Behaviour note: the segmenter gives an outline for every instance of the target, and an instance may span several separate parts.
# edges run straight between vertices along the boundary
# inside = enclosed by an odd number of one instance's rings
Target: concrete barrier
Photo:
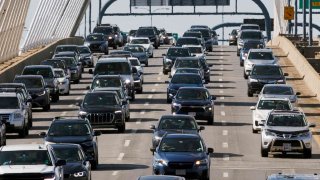
[[[21,74],[22,71],[25,66],[30,65],[35,65],[40,64],[41,61],[46,59],[50,59],[52,55],[50,52],[54,52],[55,48],[57,45],[70,44],[75,44],[79,45],[83,44],[83,38],[79,38],[75,37],[73,38],[69,38],[60,40],[52,43],[43,48],[36,52],[31,54],[12,64],[5,69],[1,71],[0,72],[0,83],[11,82],[12,82],[15,76]]]
[[[288,54],[288,58],[298,71],[299,74],[303,77],[305,82],[310,90],[317,95],[317,99],[320,100],[320,77],[318,73],[315,70],[309,63],[305,57],[301,54],[291,42],[291,41],[286,38],[281,36],[278,36],[269,41],[268,45],[275,46],[277,46],[282,49],[285,54]]]

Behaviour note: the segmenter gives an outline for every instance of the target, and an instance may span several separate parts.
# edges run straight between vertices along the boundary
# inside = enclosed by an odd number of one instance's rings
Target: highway
[[[275,173],[316,173],[320,168],[319,160],[320,156],[319,144],[313,141],[313,159],[303,159],[301,155],[277,156],[270,156],[264,159],[260,155],[260,134],[252,134],[251,127],[251,112],[248,108],[256,104],[257,97],[247,98],[247,83],[243,76],[243,67],[239,67],[239,59],[236,55],[236,47],[222,46],[216,46],[207,56],[208,63],[212,65],[211,70],[211,82],[206,86],[212,94],[217,96],[215,103],[215,122],[213,126],[209,126],[203,121],[198,121],[199,125],[203,125],[206,129],[201,134],[208,147],[212,147],[216,151],[212,154],[211,163],[211,179],[221,180],[225,179],[244,180],[266,179],[266,176]],[[112,129],[103,129],[103,135],[99,136],[99,168],[94,171],[92,176],[93,180],[115,179],[124,180],[135,179],[141,175],[147,175],[152,173],[152,154],[149,150],[151,143],[152,132],[149,128],[150,124],[155,124],[160,116],[170,113],[170,104],[166,103],[166,84],[164,83],[169,77],[162,74],[162,55],[168,46],[161,46],[154,54],[154,58],[149,59],[149,67],[144,67],[144,93],[136,95],[136,100],[130,104],[131,120],[126,124],[127,129],[125,133],[121,134]],[[77,116],[78,108],[77,103],[81,102],[84,95],[87,91],[85,87],[90,84],[92,77],[86,68],[82,79],[79,84],[72,84],[72,90],[69,96],[60,96],[59,103],[52,103],[50,112],[43,112],[39,109],[34,109],[33,118],[34,126],[26,139],[20,139],[15,135],[8,135],[7,144],[42,143],[43,141],[37,133],[46,131],[53,117],[58,116]]]

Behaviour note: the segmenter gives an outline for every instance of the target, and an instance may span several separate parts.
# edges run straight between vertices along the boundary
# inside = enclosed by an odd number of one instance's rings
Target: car
[[[248,97],[252,97],[254,93],[259,93],[265,84],[286,84],[286,81],[285,76],[288,76],[288,73],[283,73],[281,68],[279,65],[269,64],[258,64],[253,66],[253,68],[248,77],[248,81],[247,82],[248,88],[247,93]]]
[[[130,96],[132,101],[136,100],[135,99],[134,78],[133,80],[132,68],[131,64],[128,60],[127,58],[121,57],[114,57],[112,58],[100,58],[95,67],[94,70],[90,69],[89,68],[89,73],[95,75],[93,76],[100,75],[120,75],[122,81],[126,88],[129,96]]]
[[[160,45],[160,38],[157,32],[157,31],[153,30],[155,29],[151,27],[139,27],[139,28],[136,33],[135,37],[145,37],[150,38],[148,39],[152,42],[155,49],[159,49],[158,48]]]
[[[199,58],[197,57],[178,57],[175,62],[171,69],[171,71],[169,77],[175,76],[174,75],[175,73],[178,68],[196,68],[200,69],[201,73],[204,74],[204,69],[203,69]]]
[[[53,153],[52,149],[43,144],[21,144],[17,145],[8,145],[0,147],[0,179],[34,179],[32,180],[41,179],[48,179],[63,180],[64,178],[63,166],[66,165],[66,161],[62,159],[58,159]]]
[[[142,84],[144,79],[143,78],[143,74],[144,72],[143,67],[140,62],[139,59],[132,57],[130,58],[128,58],[130,62],[133,67],[136,67],[137,71],[139,72],[141,76],[142,82]]]
[[[123,38],[123,45],[129,42],[126,40],[128,39],[127,35],[128,37],[128,32],[124,32],[122,31],[120,32]]]
[[[287,84],[265,84],[259,95],[259,97],[271,97],[284,98],[288,98],[291,102],[293,104],[297,104],[298,99],[297,96],[302,94],[299,92],[295,92],[292,86]]]
[[[178,47],[182,47],[184,45],[201,45],[201,41],[196,37],[180,37],[177,41],[176,46]]]
[[[294,108],[289,99],[284,98],[280,98],[270,97],[271,98],[265,97],[260,97],[258,101],[256,105],[257,106],[251,106],[250,109],[252,112],[252,131],[253,133],[257,133],[261,128],[260,124],[267,119],[268,113],[274,109],[281,110],[293,110]]]
[[[158,147],[149,149],[153,152],[153,157],[152,164],[153,174],[158,175],[176,175],[189,178],[195,179],[210,179],[210,169],[211,163],[210,154],[214,152],[212,148],[207,148],[203,140],[199,134],[166,134],[162,139]]]
[[[84,70],[83,64],[80,61],[80,55],[74,52],[69,51],[71,52],[65,51],[67,52],[61,52],[57,54],[56,54],[51,58],[56,59],[63,59],[65,57],[70,57],[75,59],[76,65],[79,72],[81,78],[81,75]]]
[[[101,135],[101,131],[94,131],[91,126],[90,122],[86,119],[82,119],[77,117],[54,117],[49,127],[47,132],[40,132],[40,136],[44,138],[44,143],[47,144],[60,144],[60,143],[64,144],[66,143],[79,144],[82,148],[91,164],[92,169],[96,169],[99,163],[98,152],[98,141],[97,136]]]
[[[81,104],[80,103],[79,117],[89,119],[90,123],[94,128],[98,127],[99,128],[107,128],[109,127],[117,129],[119,133],[124,133],[126,125],[125,120],[125,110],[123,106],[123,103],[116,92],[92,91],[94,92],[88,92],[85,96]]]
[[[43,80],[43,76],[39,75],[18,75],[17,77],[16,75],[13,81],[15,83],[23,83],[26,87],[32,99],[32,107],[42,107],[44,111],[46,111],[50,110],[51,105],[50,102],[50,90],[48,89],[44,79]]]
[[[269,114],[266,120],[262,129],[261,136],[261,157],[267,157],[269,153],[282,152],[280,153],[286,154],[292,152],[297,152],[302,153],[305,158],[312,158],[312,143],[313,139],[312,137],[312,133],[308,128],[314,128],[316,124],[310,123],[306,120],[305,114],[301,111],[282,111],[272,110]]]
[[[145,175],[147,176],[142,176],[138,177],[138,179],[136,180],[185,180],[185,178],[183,177],[177,176],[161,175],[162,176],[154,175]]]
[[[239,30],[239,31],[248,30],[260,30],[260,26],[256,24],[241,24]]]
[[[273,54],[272,50],[270,49],[250,49],[248,53],[247,57],[244,61],[244,73],[243,75],[246,80],[248,77],[248,76],[252,70],[252,67],[257,64],[271,64],[278,65],[278,61]]]
[[[104,53],[105,55],[109,54],[109,50],[108,49],[109,45],[108,43],[108,39],[106,39],[103,33],[92,33],[87,36],[85,40],[84,45],[85,46],[89,47],[92,52],[97,53]]]
[[[138,58],[139,62],[143,64],[145,64],[146,68],[148,65],[148,60],[149,54],[146,47],[145,49],[143,45],[136,45],[130,44],[125,46],[124,45],[124,50],[126,51],[130,51],[132,54],[132,56]],[[134,42],[134,39],[133,40]]]
[[[175,74],[182,73],[189,73],[198,74],[204,81],[204,75],[203,75],[201,70],[198,68],[178,68],[175,73]]]
[[[291,179],[308,180],[319,180],[320,178],[320,177],[317,173],[311,174],[296,174],[298,173],[292,174],[285,174],[280,173],[276,174],[272,174],[267,177],[267,180],[286,180]]]
[[[186,31],[185,33],[184,31],[183,37],[197,37],[201,43],[201,46],[205,48],[205,41],[203,37],[202,38],[202,34],[199,30],[198,32],[194,31]]]
[[[118,45],[117,44],[114,30],[112,26],[103,26],[99,25],[101,26],[97,26],[93,29],[93,33],[97,33],[102,34],[100,33],[104,34],[106,40],[108,40],[108,47],[113,47],[113,49],[117,49]]]
[[[136,36],[135,35],[137,31],[138,30],[130,30],[127,37],[127,43],[131,43],[132,38]]]
[[[163,74],[167,75],[169,71],[170,73],[171,71],[171,69],[175,61],[178,57],[191,57],[191,54],[188,48],[178,47],[169,47],[166,53],[167,54],[162,54],[163,58],[163,69],[162,67]]]
[[[139,94],[142,94],[143,90],[143,84],[142,86],[143,82],[142,77],[143,77],[141,73],[139,72],[135,66],[133,66],[132,69],[132,74],[134,82],[134,87],[135,91]]]
[[[69,70],[70,74],[70,81],[73,81],[73,83],[78,84],[80,82],[81,76],[81,65],[76,61],[74,57],[56,57],[56,59],[64,60]]]
[[[208,90],[204,87],[180,87],[175,96],[173,97],[171,107],[171,112],[174,114],[186,114],[194,117],[197,119],[205,119],[209,125],[212,125],[214,121],[214,101],[216,98],[215,96],[211,96]]]
[[[190,31],[198,31],[196,32],[200,31],[202,34],[203,39],[204,37],[205,43],[205,47],[206,51],[212,52],[213,50],[213,45],[218,42],[215,42],[212,36],[212,33],[210,29],[208,28],[191,28]]]
[[[153,57],[153,53],[154,47],[151,43],[151,42],[148,38],[142,37],[136,38],[138,37],[133,37],[135,38],[132,38],[129,44],[130,45],[140,45],[144,47],[145,48],[145,52],[147,52],[149,58],[150,57],[152,58]]]
[[[21,94],[21,96],[22,98],[26,109],[28,109],[28,118],[29,125],[30,129],[33,125],[32,106],[32,98],[27,89],[25,85],[26,84],[20,83],[0,83],[0,91],[5,92],[15,92]]]
[[[157,125],[151,125],[149,128],[153,130],[152,145],[153,148],[156,148],[164,135],[168,133],[177,133],[196,134],[200,132],[200,131],[205,129],[205,127],[203,126],[199,126],[193,116],[177,114],[173,115],[169,114],[171,115],[162,115],[159,120],[158,119]]]
[[[82,148],[79,144],[51,144],[49,145],[48,145],[52,150],[57,158],[59,159],[63,159],[66,161],[66,165],[63,166],[64,178],[65,179],[76,179],[87,180],[91,180],[91,165]]]
[[[237,29],[233,29],[229,35],[229,41],[228,39],[229,43],[229,46],[233,45],[237,45],[237,37],[238,33]]]
[[[92,53],[89,47],[87,46],[78,46],[78,48],[80,56],[80,62],[81,62],[83,66],[89,67],[93,67],[94,66],[93,57]]]
[[[57,76],[59,91],[60,94],[70,95],[71,85],[69,78],[70,80],[70,76],[65,74],[64,70],[60,68],[54,68],[55,75]]]
[[[112,87],[121,88],[125,90],[125,86],[122,80],[120,75],[96,75],[93,80],[90,86],[87,86],[87,89],[91,91],[95,89],[96,88],[101,88]]]
[[[60,90],[59,89],[57,76],[55,75],[53,67],[48,65],[27,65],[29,66],[25,66],[21,74],[22,75],[42,75],[50,91],[50,95],[52,102],[57,102],[59,99],[59,94]]]
[[[244,30],[240,31],[240,32],[238,36],[237,43],[237,56],[240,56],[240,51],[243,46],[245,41],[252,40],[256,40],[261,42],[259,43],[264,43],[264,37],[261,31],[259,30]]]
[[[178,73],[180,74],[175,74],[172,78],[170,82],[169,81],[165,81],[165,83],[168,83],[167,92],[167,103],[171,103],[172,99],[176,94],[179,88],[186,86],[191,87],[204,87],[203,81],[200,75],[196,74],[188,73]]]
[[[212,40],[212,44],[214,45],[218,45],[218,38],[219,34],[217,34],[215,30],[211,30]]]
[[[205,59],[206,57],[206,53],[204,48],[200,45],[183,45],[182,47],[188,48],[190,53],[191,53],[191,56],[193,56]]]
[[[167,32],[165,37],[164,40],[164,44],[168,44],[175,45],[176,44],[176,40],[173,36],[173,33],[169,32]]]
[[[113,28],[115,36],[115,43],[120,47],[122,47],[124,44],[124,39],[121,33],[121,31],[119,27],[117,26],[119,25],[113,24],[102,24],[104,25],[111,26]]]
[[[40,65],[49,65],[53,67],[54,68],[60,68],[64,70],[65,74],[70,75],[70,70],[69,70],[67,65],[65,61],[61,59],[49,59],[41,61]]]
[[[78,55],[76,56],[79,56],[79,52],[78,45],[69,44],[67,45],[60,45],[56,46],[54,53],[54,54],[58,54],[62,52],[74,52]]]
[[[247,40],[243,42],[243,45],[241,49],[240,50],[240,66],[243,66],[244,65],[244,61],[245,61],[248,55],[248,53],[250,49],[263,48],[265,47],[265,43],[260,41],[261,40]]]

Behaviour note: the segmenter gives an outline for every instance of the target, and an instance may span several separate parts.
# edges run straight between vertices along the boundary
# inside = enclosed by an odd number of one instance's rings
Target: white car
[[[55,74],[57,77],[59,89],[59,93],[62,94],[64,94],[69,95],[70,93],[71,86],[70,83],[70,79],[69,75],[66,75],[64,71],[62,70],[64,69],[56,68],[54,70]]]
[[[272,111],[273,110],[293,110],[293,107],[289,99],[283,98],[274,98],[260,97],[256,105],[249,108],[252,110],[252,131],[253,133],[257,133],[261,128],[260,124],[265,121],[268,115],[268,113]]]
[[[141,74],[142,84],[143,82],[143,68],[139,60],[137,59],[139,58],[131,57],[129,58],[128,58],[132,66],[136,67],[137,71]]]
[[[248,77],[248,76],[252,70],[254,65],[259,64],[272,64],[276,65],[278,64],[278,60],[276,58],[273,54],[271,49],[250,49],[248,53],[247,57],[244,61],[244,78],[247,79]]]
[[[204,50],[203,46],[199,45],[184,45],[181,47],[185,47],[188,48],[191,54],[192,55],[196,57],[197,57],[205,59],[206,58],[205,49]]]
[[[284,84],[265,84],[259,95],[259,97],[266,97],[283,98],[288,98],[294,106],[295,105],[296,105],[298,100],[297,96],[301,94],[300,92],[295,92],[291,85]]]
[[[51,148],[46,146],[43,144],[20,144],[18,145],[12,145],[2,146],[0,149],[0,179],[42,179],[47,180],[51,179],[58,180],[63,180],[64,178],[63,166],[67,161],[58,159],[54,155]]]
[[[131,44],[140,45],[144,47],[148,53],[149,57],[153,57],[153,52],[154,48],[150,40],[148,39],[150,38],[144,37],[136,37],[132,38],[130,43],[128,44]]]

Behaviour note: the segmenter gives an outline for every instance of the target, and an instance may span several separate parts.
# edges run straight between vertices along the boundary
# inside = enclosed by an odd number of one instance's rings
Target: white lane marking
[[[295,170],[293,169],[284,169],[283,171],[282,169],[282,174],[295,174]]]
[[[220,56],[220,59],[223,59],[223,56]]]
[[[221,73],[217,73],[221,76],[223,76],[223,73],[219,72]]]
[[[78,100],[82,99],[81,98],[81,96],[79,96],[75,99]]]
[[[224,108],[225,107],[224,103],[221,103],[220,107],[221,105],[221,108]]]
[[[153,92],[154,92],[157,90],[155,89],[150,90]]]
[[[221,77],[219,80],[220,81],[222,81]]]
[[[223,142],[222,145],[223,148],[228,148],[228,143],[227,142]]]
[[[227,114],[223,111],[221,111],[221,116],[225,116]]]
[[[223,52],[219,53],[222,55],[225,53]]]
[[[136,124],[141,124],[141,120],[140,119],[136,121]]]
[[[155,86],[159,86],[158,82],[157,84],[156,82]]]
[[[65,111],[61,113],[61,116],[64,116],[68,113]]]
[[[223,66],[222,68],[221,66],[220,70],[224,70]]]
[[[120,172],[118,171],[113,171],[112,175],[115,176]]]
[[[223,93],[225,91],[221,90],[220,89],[219,93]]]
[[[229,161],[229,155],[223,155],[223,160],[225,161]]]
[[[131,140],[125,140],[124,146],[127,147],[130,145]]]
[[[37,142],[31,142],[31,144],[37,144]]]
[[[122,160],[125,154],[126,153],[120,153],[117,159],[118,160]]]
[[[225,120],[223,120],[221,121],[223,126],[227,126],[225,125],[227,124]]]
[[[224,172],[223,175],[224,178],[228,178],[229,176],[228,172]]]
[[[219,98],[222,100],[225,98],[223,96]]]
[[[221,63],[224,61],[220,60],[218,61]]]
[[[145,111],[143,109],[140,113],[141,115],[145,114]]]
[[[149,102],[147,102],[143,105],[145,106],[149,106]]]
[[[158,77],[157,80],[160,81],[161,79],[161,77]]]
[[[223,136],[227,136],[228,134],[228,130],[223,130],[222,133]]]
[[[223,86],[224,85],[220,84],[219,87],[222,88]]]
[[[148,95],[148,99],[152,99],[153,97],[153,95]]]
[[[71,104],[67,106],[69,107],[70,108],[71,108],[75,105]]]
[[[86,90],[82,92],[84,93],[82,94],[87,94],[88,91]]]

